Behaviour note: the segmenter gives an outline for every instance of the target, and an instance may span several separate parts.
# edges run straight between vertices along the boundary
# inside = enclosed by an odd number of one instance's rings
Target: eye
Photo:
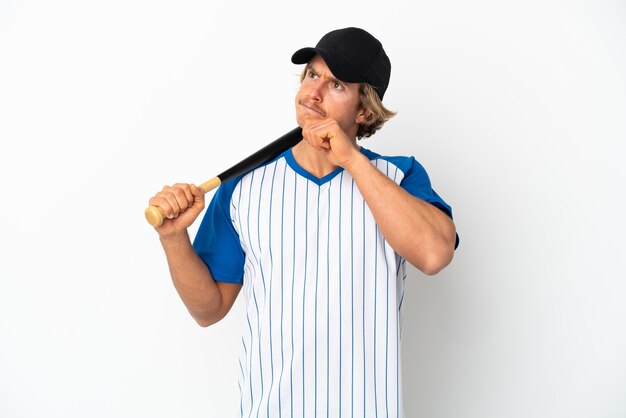
[[[331,82],[331,87],[335,90],[336,90],[340,91],[344,89],[344,85],[338,82]]]
[[[307,75],[308,78],[317,78],[317,74],[311,69],[309,69]]]

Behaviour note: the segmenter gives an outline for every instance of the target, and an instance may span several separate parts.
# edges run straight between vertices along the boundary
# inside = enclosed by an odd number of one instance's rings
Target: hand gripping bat
[[[254,169],[271,160],[286,150],[298,143],[302,138],[302,129],[299,127],[293,129],[277,139],[234,165],[215,177],[214,177],[199,186],[206,193],[214,189],[224,182],[253,170]],[[145,216],[149,224],[154,227],[158,227],[163,223],[164,215],[160,208],[155,206],[149,206],[145,211]]]

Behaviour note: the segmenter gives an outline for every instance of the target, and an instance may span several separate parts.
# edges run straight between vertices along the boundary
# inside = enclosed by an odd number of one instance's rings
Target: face
[[[335,77],[321,57],[317,54],[308,64],[306,73],[296,96],[296,112],[298,124],[303,127],[311,120],[318,120],[328,118],[334,119],[346,133],[356,135],[360,123],[364,122],[368,112],[360,107],[359,84],[342,82]]]

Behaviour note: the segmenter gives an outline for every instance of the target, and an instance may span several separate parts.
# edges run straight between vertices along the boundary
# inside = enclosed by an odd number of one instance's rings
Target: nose
[[[318,101],[322,101],[322,96],[321,91],[322,87],[322,83],[316,82],[318,83],[313,83],[311,84],[307,95],[310,99]]]

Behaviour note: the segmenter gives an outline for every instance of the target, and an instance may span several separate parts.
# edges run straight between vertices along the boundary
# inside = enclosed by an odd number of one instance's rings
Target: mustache
[[[324,117],[326,117],[326,112],[314,102],[311,101],[306,99],[299,99],[298,102],[299,105],[303,105],[313,109],[318,112]]]

